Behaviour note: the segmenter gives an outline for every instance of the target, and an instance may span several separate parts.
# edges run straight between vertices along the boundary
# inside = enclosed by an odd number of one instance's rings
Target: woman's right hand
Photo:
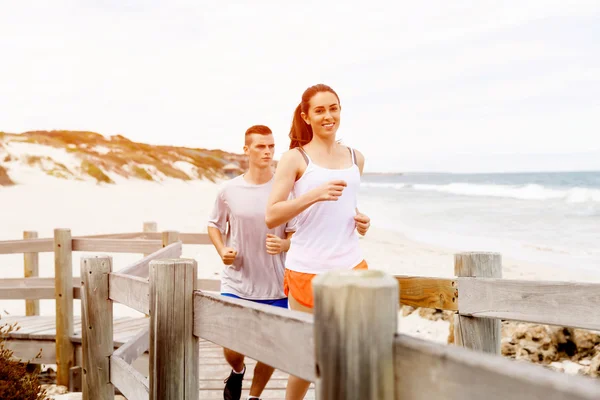
[[[337,201],[340,196],[341,196],[344,189],[347,185],[346,181],[340,180],[333,180],[317,188],[313,189],[318,202],[319,201]]]

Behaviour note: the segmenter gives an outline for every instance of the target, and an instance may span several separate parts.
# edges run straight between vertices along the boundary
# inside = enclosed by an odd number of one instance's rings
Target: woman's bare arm
[[[312,190],[294,199],[288,199],[293,187],[300,169],[305,162],[301,154],[296,150],[291,150],[283,154],[278,164],[274,179],[273,187],[268,201],[266,213],[266,224],[269,229],[274,228],[289,221],[317,202],[322,201],[336,201],[339,196],[341,196],[343,189],[347,184],[343,181],[333,181]]]

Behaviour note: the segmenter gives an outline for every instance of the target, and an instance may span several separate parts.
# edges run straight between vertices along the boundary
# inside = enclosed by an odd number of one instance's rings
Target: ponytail
[[[290,149],[303,146],[307,144],[311,141],[313,136],[312,127],[303,120],[302,115],[302,102],[296,108],[294,113],[291,127],[289,135],[290,139]]]

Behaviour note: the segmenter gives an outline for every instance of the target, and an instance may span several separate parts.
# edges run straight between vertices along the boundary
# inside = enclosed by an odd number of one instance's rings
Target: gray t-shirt
[[[265,222],[265,215],[268,199],[273,183],[273,179],[264,184],[256,185],[249,183],[241,175],[222,184],[217,195],[214,206],[209,218],[208,226],[216,228],[225,236],[225,246],[237,249],[237,255],[232,265],[223,267],[221,278],[221,292],[233,294],[243,298],[256,300],[279,299],[286,297],[283,291],[283,284],[285,253],[274,255],[268,254],[266,250],[266,240],[268,232],[285,239],[286,232],[295,231],[294,220],[273,229],[268,229]]]

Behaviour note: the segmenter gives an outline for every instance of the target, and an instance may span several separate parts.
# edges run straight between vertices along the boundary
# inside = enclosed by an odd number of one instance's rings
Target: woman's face
[[[302,113],[302,117],[306,123],[311,125],[313,134],[322,137],[335,137],[340,121],[341,107],[337,97],[334,93],[328,92],[319,92],[310,99],[308,113]]]

